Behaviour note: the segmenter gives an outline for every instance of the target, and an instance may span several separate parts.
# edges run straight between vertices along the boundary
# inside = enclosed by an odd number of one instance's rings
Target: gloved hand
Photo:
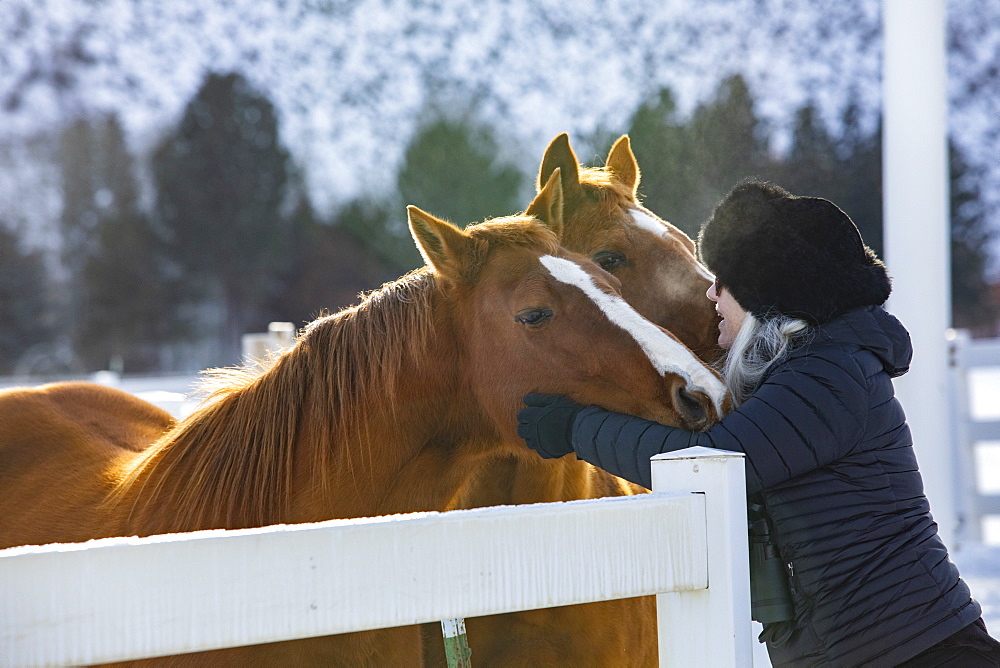
[[[574,451],[572,444],[572,429],[576,416],[585,407],[563,396],[530,393],[523,398],[526,407],[518,412],[518,434],[530,448],[536,451],[544,458],[559,458]]]

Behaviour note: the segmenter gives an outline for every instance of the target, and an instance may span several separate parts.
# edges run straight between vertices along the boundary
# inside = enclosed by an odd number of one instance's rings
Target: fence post
[[[266,359],[270,353],[277,353],[292,346],[294,342],[295,330],[293,323],[287,322],[270,322],[266,333],[251,333],[243,334],[241,340],[242,356],[245,363],[250,363]]]
[[[964,545],[982,542],[981,518],[976,509],[977,483],[975,455],[976,445],[969,428],[971,416],[967,352],[971,339],[968,331],[951,329],[946,332],[948,348],[949,386],[949,416],[951,421],[953,450],[951,454],[956,462],[954,483],[956,515],[955,543],[953,549],[960,550]]]
[[[441,621],[442,632],[447,664],[448,668],[471,668],[471,650],[468,644],[465,626],[464,618],[454,618]]]
[[[737,453],[697,447],[654,456],[651,460],[653,492],[683,492],[704,493],[706,498],[708,571],[708,589],[657,594],[657,610],[660,666],[723,666],[752,667],[749,571],[745,472],[744,455]]]

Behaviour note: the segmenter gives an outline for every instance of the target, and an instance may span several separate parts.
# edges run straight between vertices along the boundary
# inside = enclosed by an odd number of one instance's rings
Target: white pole
[[[953,490],[953,466],[949,444],[946,347],[944,337],[950,322],[950,301],[947,121],[945,18],[945,0],[883,0],[884,59],[883,82],[884,138],[883,142],[885,253],[894,288],[888,307],[909,329],[915,350],[910,372],[896,382],[896,392],[905,409],[930,506],[946,544],[952,544],[956,525]]]
[[[732,666],[736,668],[752,666],[748,538],[744,456],[739,453],[696,447],[654,456],[651,461],[653,491],[675,493],[686,491],[705,494],[707,527],[708,588],[691,591],[679,591],[657,595],[659,666]],[[652,544],[649,549],[665,549]]]

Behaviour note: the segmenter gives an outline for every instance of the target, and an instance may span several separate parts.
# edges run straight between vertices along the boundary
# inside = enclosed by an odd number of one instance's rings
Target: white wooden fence
[[[970,372],[982,367],[1000,367],[1000,339],[973,339],[963,330],[950,331],[948,336],[949,354],[951,420],[953,427],[954,456],[957,460],[955,468],[955,500],[958,519],[957,543],[980,543],[983,539],[983,520],[985,516],[992,515],[1000,516],[1000,494],[985,494],[978,487],[976,452],[977,444],[987,441],[1000,441],[1000,419],[981,419],[973,414],[970,393]]]
[[[751,666],[750,609],[743,455],[694,448],[653,459],[654,494],[619,498],[358,519],[235,531],[210,531],[139,538],[102,539],[79,544],[18,547],[0,551],[0,666],[88,664],[180,653],[651,594],[657,594],[661,666]]]

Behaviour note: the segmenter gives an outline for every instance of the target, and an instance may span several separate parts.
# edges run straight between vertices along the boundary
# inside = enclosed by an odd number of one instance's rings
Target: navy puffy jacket
[[[773,522],[781,556],[790,569],[797,628],[788,645],[768,648],[774,665],[892,666],[912,657],[975,621],[982,612],[948,556],[931,516],[901,405],[895,398],[891,378],[906,372],[912,352],[909,335],[899,321],[880,307],[867,307],[849,312],[816,330],[816,335],[776,365],[750,399],[704,433],[694,433],[590,406],[582,410],[574,423],[573,446],[578,456],[619,476],[650,487],[650,456],[695,445],[745,453],[748,493],[761,492]]]

